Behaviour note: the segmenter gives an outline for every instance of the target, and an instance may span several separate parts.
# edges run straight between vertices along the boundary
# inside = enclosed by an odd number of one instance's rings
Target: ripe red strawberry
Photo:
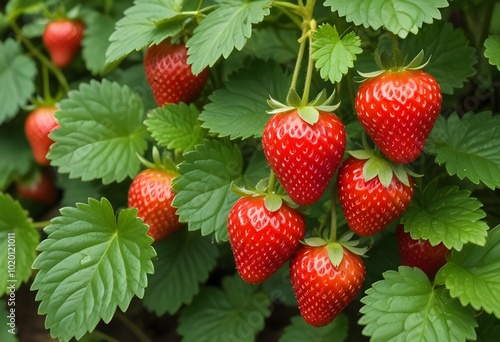
[[[50,163],[46,156],[49,151],[50,146],[53,144],[53,140],[48,137],[49,133],[59,127],[59,126],[53,114],[57,109],[55,106],[48,106],[46,107],[39,107],[29,114],[25,122],[24,128],[26,137],[31,147],[34,157],[38,164],[45,166]]]
[[[27,182],[22,182],[20,181],[16,182],[16,191],[18,195],[26,199],[31,201],[35,201],[47,205],[51,205],[55,203],[58,196],[58,192],[55,186],[53,177],[49,173],[43,172],[38,174],[32,179]]]
[[[245,282],[256,284],[267,279],[289,260],[300,245],[300,240],[305,236],[305,222],[302,214],[283,203],[278,210],[271,212],[266,208],[263,196],[255,197],[246,196],[239,199],[231,209],[228,219],[228,234],[238,273]]]
[[[367,80],[361,84],[355,99],[355,108],[361,124],[375,143],[388,158],[397,163],[408,163],[413,161],[419,156],[439,114],[441,107],[442,97],[439,85],[432,76],[420,70],[405,70],[401,71],[386,71],[376,77]]]
[[[414,190],[413,187],[413,181],[410,175],[404,174],[406,185],[398,177],[396,173],[393,174],[389,166],[390,177],[381,177],[389,180],[386,185],[383,184],[379,175],[375,176],[370,179],[366,179],[365,165],[371,159],[357,159],[353,157],[349,157],[342,165],[339,170],[337,178],[337,189],[338,197],[348,225],[352,231],[361,236],[366,236],[373,235],[381,231],[404,212],[412,200]],[[377,157],[377,163],[383,163],[384,161]]]
[[[404,226],[400,224],[396,230],[396,235],[401,261],[402,265],[412,267],[418,267],[432,280],[440,268],[445,265],[450,250],[441,243],[434,246],[427,240],[414,240],[409,233],[404,231]]]
[[[80,48],[85,26],[81,21],[64,18],[55,20],[48,23],[44,31],[42,38],[43,43],[49,54],[54,65],[60,68],[63,68],[69,65]]]
[[[315,202],[321,197],[342,160],[345,148],[346,140],[345,127],[338,117],[334,113],[318,110],[319,118],[316,123],[310,124],[303,120],[296,109],[280,113],[274,114],[265,126],[262,141],[265,156],[276,176],[291,199],[299,205],[309,205]]]
[[[147,169],[139,173],[131,183],[128,194],[128,206],[138,208],[138,217],[142,218],[145,224],[149,225],[148,235],[152,237],[155,241],[161,240],[177,231],[182,225],[178,220],[176,213],[176,209],[172,206],[172,202],[175,195],[171,187],[171,181],[177,174],[160,169]]]
[[[320,327],[328,324],[355,298],[362,288],[366,272],[361,257],[344,248],[342,260],[336,268],[329,258],[329,245],[312,247],[307,245],[298,250],[290,264],[290,278],[301,315],[307,323],[315,327]]]
[[[200,93],[208,79],[209,73],[208,69],[203,70],[200,74],[196,75],[192,73],[191,67],[187,62],[187,49],[184,43],[173,45],[168,39],[157,45],[151,46],[146,52],[144,58],[144,66],[145,74],[154,96],[158,105],[162,106],[167,103],[173,103],[177,104],[180,102],[188,103],[194,100]]]

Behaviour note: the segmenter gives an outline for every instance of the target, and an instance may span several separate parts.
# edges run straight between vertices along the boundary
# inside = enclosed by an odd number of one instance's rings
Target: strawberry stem
[[[42,76],[43,88],[44,100],[50,102],[52,102],[52,98],[50,92],[50,87],[49,80],[48,69],[46,65],[44,64],[42,64]]]
[[[299,39],[300,43],[299,49],[295,66],[294,71],[292,78],[291,89],[296,90],[296,87],[300,70],[301,65],[304,54],[305,49],[306,41],[301,38],[306,34],[306,30],[304,27],[302,37]]]
[[[274,193],[275,191],[275,186],[276,178],[275,173],[271,170],[270,174],[267,188],[268,190],[268,192]]]
[[[317,24],[315,20],[311,19],[308,24],[309,29],[307,35],[309,43],[309,49],[308,62],[303,94],[302,99],[302,106],[306,106],[309,101],[309,96],[312,79],[312,76],[314,68],[314,63],[312,57],[312,33],[317,29]]]

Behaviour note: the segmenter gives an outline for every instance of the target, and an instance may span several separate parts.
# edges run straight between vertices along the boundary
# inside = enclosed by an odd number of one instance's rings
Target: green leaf
[[[178,208],[177,213],[181,222],[188,222],[190,230],[201,230],[201,235],[215,234],[215,241],[227,241],[227,219],[229,212],[238,196],[230,190],[231,182],[242,177],[242,169],[243,163],[241,154],[237,146],[215,140],[206,140],[204,144],[196,146],[195,150],[187,152],[185,156],[185,161],[178,165],[180,176],[173,179],[172,186],[177,193],[172,205]]]
[[[251,36],[244,47],[241,51],[244,56],[251,56],[257,59],[269,60],[273,60],[279,63],[285,63],[295,59],[297,55],[298,46],[297,41],[300,35],[294,30],[286,29],[282,29],[278,27],[264,27],[260,28],[254,28]]]
[[[5,10],[8,20],[11,21],[15,20],[19,16],[24,14],[28,14],[37,12],[44,8],[45,6],[44,2],[40,0],[9,0],[6,6]]]
[[[437,190],[432,187],[426,187],[423,191],[421,201],[413,200],[401,218],[401,222],[405,227],[405,231],[409,231],[413,239],[422,239],[429,240],[432,245],[436,245],[441,242],[449,249],[461,250],[464,244],[471,243],[479,245],[485,245],[488,227],[486,223],[482,220],[486,215],[484,211],[480,209],[483,205],[476,198],[470,197],[471,193],[467,190],[461,190],[455,186],[447,186]]]
[[[187,105],[183,102],[178,104],[168,104],[162,107],[157,108],[148,114],[148,119],[144,122],[148,130],[159,145],[175,151],[177,153],[181,154],[194,148],[194,146],[203,142],[204,134],[198,119],[199,111],[194,104]]]
[[[106,323],[110,322],[118,306],[123,312],[127,309],[134,295],[142,299],[147,282],[147,274],[153,272],[153,265],[151,260],[156,254],[151,245],[152,239],[146,235],[148,227],[136,215],[137,209],[125,209],[120,211],[117,216],[108,200],[102,197],[101,201],[90,198],[88,204],[77,203],[75,207],[64,207],[60,211],[62,215],[51,220],[51,224],[43,230],[49,235],[38,247],[41,252],[32,267],[39,270],[32,285],[31,290],[38,290],[35,300],[40,301],[39,314],[46,314],[45,327],[50,328],[51,336],[62,341],[68,341],[74,337],[79,340],[87,331],[93,331],[101,319]]]
[[[314,38],[313,47],[315,50],[312,55],[312,59],[316,60],[315,66],[320,72],[320,76],[325,80],[335,83],[339,82],[349,69],[353,67],[353,62],[358,58],[355,56],[363,51],[360,46],[362,41],[353,31],[341,38],[338,33],[336,27],[329,24],[322,24],[314,34]]]
[[[140,171],[140,162],[135,154],[143,154],[147,147],[146,137],[147,133],[143,122],[144,112],[141,99],[126,86],[122,86],[103,79],[102,83],[93,80],[88,84],[82,84],[78,91],[70,91],[67,99],[63,99],[59,104],[60,109],[56,112],[55,116],[61,127],[51,133],[50,137],[55,141],[48,155],[52,166],[58,166],[61,173],[69,173],[70,178],[80,178],[84,181],[102,178],[103,184],[121,181],[128,177],[132,178]]]
[[[332,11],[337,11],[340,16],[345,17],[348,22],[352,22],[357,26],[362,25],[367,28],[370,27],[375,30],[377,30],[382,27],[400,37],[405,39],[409,32],[416,34],[424,23],[432,23],[434,19],[441,19],[441,14],[438,8],[443,8],[448,6],[448,1],[444,0],[419,0],[418,2],[409,0],[325,0],[323,5],[331,7]]]
[[[3,329],[0,330],[0,340],[3,342],[14,342],[18,341],[16,337],[17,330],[16,323],[12,322],[11,324],[11,319],[10,315],[14,315],[14,321],[17,314],[16,312],[15,301],[16,300],[10,301],[7,298],[7,302],[0,300],[0,317],[2,317],[0,324],[2,325]]]
[[[39,234],[32,224],[32,220],[28,217],[28,213],[21,206],[18,201],[13,200],[11,196],[0,192],[0,249],[3,253],[0,253],[0,296],[10,292],[10,286],[16,289],[20,287],[22,283],[28,281],[32,273],[31,266],[36,256],[36,248],[39,242],[40,238]]]
[[[34,161],[31,149],[25,137],[22,125],[17,122],[14,126],[13,122],[6,124],[0,125],[0,191],[5,190],[15,178],[26,175],[29,171]]]
[[[484,44],[485,48],[484,55],[488,59],[490,64],[496,66],[500,71],[500,35],[493,35],[495,36],[490,36],[485,40]]]
[[[58,174],[57,181],[57,187],[62,189],[62,198],[59,204],[60,207],[69,206],[73,206],[75,203],[87,201],[88,198],[96,198],[100,197],[100,191],[102,187],[101,183],[97,181],[89,182],[84,182],[78,179],[69,179],[68,174]]]
[[[206,281],[210,272],[215,266],[218,253],[217,246],[208,239],[195,232],[188,232],[184,229],[154,245],[159,257],[154,260],[155,273],[149,276],[149,283],[144,295],[143,302],[146,308],[160,316],[166,313],[173,314],[184,304],[189,304],[199,291],[199,284]]]
[[[265,126],[270,117],[266,112],[269,108],[266,101],[270,95],[274,98],[286,99],[291,78],[289,74],[284,72],[282,68],[274,62],[267,62],[257,61],[248,68],[231,75],[226,83],[226,88],[215,90],[209,97],[210,103],[205,106],[199,118],[203,122],[202,127],[209,129],[210,133],[215,133],[222,137],[228,136],[232,139],[254,137],[261,137]]]
[[[103,73],[106,69],[105,58],[105,54],[110,44],[108,39],[114,30],[115,23],[115,19],[107,15],[99,13],[93,13],[86,21],[86,27],[84,37],[82,41],[82,55],[87,69],[94,75]]]
[[[106,52],[106,63],[108,64],[121,58],[126,56],[132,52],[141,50],[145,47],[158,44],[167,38],[178,34],[182,28],[182,23],[185,18],[181,14],[184,0],[161,1],[163,0],[136,0],[133,6],[124,11],[125,16],[116,23],[115,31],[109,36],[110,45]],[[160,25],[155,24],[161,21]]]
[[[262,288],[266,293],[270,299],[274,304],[282,304],[293,307],[297,307],[297,301],[294,294],[293,289],[291,285],[289,271],[289,263],[287,262],[276,272],[272,276],[262,283]]]
[[[478,114],[468,113],[460,118],[455,112],[446,119],[440,115],[429,137],[426,147],[427,151],[436,155],[435,161],[440,165],[445,164],[446,170],[450,175],[456,175],[461,179],[466,178],[474,184],[482,183],[491,189],[500,188],[500,156],[498,152],[500,148],[500,137],[497,130],[500,124],[500,116],[492,116],[491,112],[483,112]]]
[[[435,24],[426,26],[415,36],[411,36],[401,42],[401,49],[407,53],[408,58],[412,58],[418,54],[422,49],[425,53],[426,59],[430,57],[430,61],[425,67],[425,71],[432,75],[438,82],[443,93],[448,94],[452,94],[455,88],[462,88],[468,78],[476,73],[474,66],[477,62],[476,52],[474,48],[469,45],[469,42],[461,29],[455,29],[451,23],[437,23]]]
[[[192,65],[192,70],[194,74],[198,74],[208,66],[212,66],[216,63],[220,56],[227,58],[234,49],[241,50],[245,45],[252,32],[252,25],[259,23],[270,13],[269,8],[272,0],[219,0],[220,6],[206,16],[195,29],[191,38],[187,41],[186,45],[188,48],[188,63]]]
[[[331,342],[333,335],[336,342],[340,342],[345,341],[348,335],[348,319],[344,314],[340,314],[329,324],[323,327],[317,328],[311,326],[306,323],[301,316],[295,316],[291,318],[291,324],[285,327],[283,335],[280,337],[279,342],[292,342],[303,341],[326,342]]]
[[[384,272],[384,279],[373,284],[361,301],[364,305],[359,311],[363,316],[359,319],[359,324],[364,325],[363,334],[371,337],[370,341],[376,342],[395,341],[457,341],[474,340],[476,336],[474,329],[477,325],[473,312],[470,308],[462,306],[459,301],[450,297],[446,289],[439,287],[434,289],[427,277],[420,269],[401,266],[399,272],[393,271]]]
[[[452,252],[450,257],[447,263],[439,272],[436,280],[444,283],[453,298],[458,298],[463,306],[471,305],[475,310],[483,310],[489,314],[493,314],[500,319],[500,225],[489,232],[485,247],[470,245],[465,246],[460,253]]]
[[[35,63],[31,58],[21,54],[20,48],[14,39],[10,38],[4,41],[0,41],[0,84],[4,85],[0,94],[0,124],[13,117],[17,113],[21,106],[25,105],[35,89],[34,79],[37,73],[37,69]]]
[[[486,313],[482,312],[477,318],[478,325],[477,332],[478,337],[476,341],[487,342],[496,342],[500,333],[500,322],[495,316],[491,315],[487,315]]]
[[[227,277],[222,280],[222,289],[214,287],[206,287],[202,289],[191,305],[187,306],[181,313],[177,332],[182,336],[184,342],[212,341],[255,341],[256,334],[264,328],[265,318],[270,315],[269,298],[261,292],[257,292],[258,287],[247,284],[237,276]]]

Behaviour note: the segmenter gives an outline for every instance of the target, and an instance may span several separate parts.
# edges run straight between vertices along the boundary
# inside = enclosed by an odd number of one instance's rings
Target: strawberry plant
[[[500,42],[500,1],[491,0],[321,0],[174,0],[74,1],[10,0],[0,6],[0,247],[1,341],[53,340],[146,341],[496,341],[500,315]]]

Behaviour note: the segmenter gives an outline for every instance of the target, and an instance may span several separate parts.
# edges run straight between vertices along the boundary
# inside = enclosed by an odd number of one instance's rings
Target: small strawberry
[[[305,236],[305,222],[303,216],[284,202],[276,211],[271,211],[266,208],[264,196],[251,197],[246,196],[239,199],[231,209],[228,219],[228,236],[234,256],[238,273],[245,282],[256,284],[267,279],[289,260],[300,245],[300,240]]]
[[[194,100],[200,93],[208,79],[209,75],[209,69],[205,69],[199,74],[195,76],[192,72],[191,67],[187,62],[187,47],[182,43],[174,45],[168,39],[157,45],[153,45],[146,51],[143,62],[146,77],[158,105],[162,106],[167,103],[172,103],[177,104],[181,102],[188,103]]]
[[[50,147],[53,143],[53,140],[49,138],[48,134],[59,127],[59,126],[54,116],[54,112],[58,109],[54,106],[46,106],[42,107],[39,107],[29,114],[25,122],[24,130],[27,139],[31,147],[34,157],[38,164],[45,166],[50,163],[46,156],[49,151]]]
[[[45,172],[41,172],[36,174],[33,178],[26,182],[20,181],[16,182],[16,191],[18,195],[26,199],[31,201],[35,201],[47,205],[51,205],[55,203],[58,196],[58,192],[55,186],[53,177],[49,173]]]
[[[311,105],[304,107],[297,107],[285,106],[272,99],[269,103],[277,109],[270,112],[274,114],[267,123],[264,130],[262,140],[263,149],[267,160],[279,181],[291,199],[299,205],[309,205],[317,201],[325,191],[333,175],[341,163],[344,154],[346,139],[345,127],[338,117],[329,111],[335,106],[317,106]],[[314,114],[311,119],[310,113]]]
[[[388,158],[397,163],[409,163],[415,160],[420,154],[440,112],[442,100],[442,96],[439,85],[433,77],[421,70],[400,68],[396,70],[388,70],[378,74],[378,76],[368,79],[361,84],[357,93],[355,101],[355,108],[361,124],[375,143]]]
[[[63,68],[69,65],[80,48],[85,26],[81,21],[65,18],[54,20],[48,23],[43,33],[42,38],[43,43],[49,54],[54,65],[60,68]]]
[[[137,216],[141,218],[145,224],[149,225],[148,235],[152,237],[157,242],[174,233],[184,225],[178,221],[176,213],[176,208],[172,207],[172,202],[175,195],[171,186],[172,179],[178,175],[173,166],[164,167],[166,161],[160,161],[156,149],[153,152],[155,164],[150,163],[142,159],[143,163],[149,167],[138,174],[131,183],[128,193],[128,208],[136,207],[138,211]]]
[[[290,263],[290,278],[293,290],[298,303],[299,310],[305,322],[315,327],[320,327],[328,324],[360,293],[366,272],[361,257],[348,249],[336,243],[330,243],[317,246],[306,245],[299,249]],[[340,261],[335,262],[331,259],[331,255],[340,253]]]
[[[433,279],[440,268],[446,264],[448,254],[450,253],[450,250],[440,243],[438,245],[432,246],[428,240],[416,240],[412,238],[409,232],[405,232],[404,226],[400,224],[396,230],[396,237],[402,265],[412,267],[418,267],[431,279]]]
[[[396,165],[388,162],[384,159],[375,155],[368,151],[355,151],[351,152],[355,157],[349,157],[340,167],[337,178],[337,194],[347,223],[351,230],[361,236],[373,235],[381,231],[404,212],[412,200],[414,190],[412,177],[407,172],[401,164]]]

